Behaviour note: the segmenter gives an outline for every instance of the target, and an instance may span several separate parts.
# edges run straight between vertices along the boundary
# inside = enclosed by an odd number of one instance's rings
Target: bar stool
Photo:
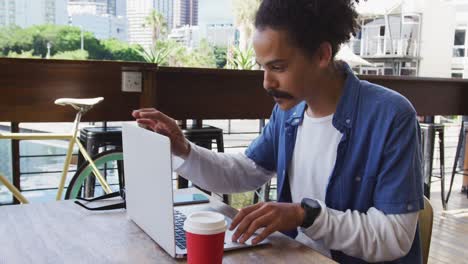
[[[86,149],[92,158],[99,153],[102,147],[122,147],[122,131],[121,127],[109,127],[105,126],[103,127],[87,127],[80,130],[80,134],[79,139],[82,144]],[[91,197],[94,193],[95,177],[89,177],[85,183],[85,197]],[[80,153],[78,160],[78,168],[82,165],[85,160]],[[123,176],[121,163],[118,166],[119,175]],[[105,179],[107,175],[107,168],[105,164],[103,177],[104,175]],[[119,184],[122,185],[123,180],[119,178]],[[121,188],[124,186],[120,186]]]
[[[98,154],[101,147],[107,146],[122,147],[122,132],[121,127],[89,127],[81,129],[79,139],[88,152],[92,156]],[[223,130],[216,127],[196,123],[191,127],[187,127],[186,124],[182,123],[182,130],[187,139],[195,144],[211,150],[214,141],[216,144],[217,152],[224,152]],[[85,184],[85,195],[89,196],[94,193],[95,179],[94,177],[90,177]],[[177,182],[178,188],[188,188],[188,181],[178,175]],[[225,203],[229,203],[229,195],[219,195]],[[79,157],[78,162],[78,168],[84,161],[83,157]],[[122,175],[119,168],[119,175]],[[124,182],[119,179],[119,183]]]
[[[445,167],[444,152],[444,125],[440,124],[428,123],[421,123],[422,143],[423,163],[424,189],[424,195],[428,198],[430,198],[430,192],[432,179],[430,178],[435,177],[440,178],[441,184],[441,195],[442,205],[445,211],[446,208],[445,195],[445,172],[444,165]],[[436,135],[438,136],[439,146],[440,175],[433,175],[433,166],[434,148]]]
[[[215,143],[218,152],[224,152],[223,130],[219,128],[207,125],[195,124],[191,127],[187,127],[183,122],[182,126],[182,130],[186,138],[190,141],[197,145],[211,150],[213,146],[213,143]],[[180,176],[179,175],[177,180],[178,188],[188,188],[188,181]],[[215,194],[222,199],[224,203],[229,203],[229,196],[225,194],[221,195],[219,194]]]
[[[464,121],[461,125],[459,136],[454,163],[452,170],[452,172],[449,189],[447,193],[447,196],[445,202],[448,203],[452,188],[454,180],[454,176],[457,174],[460,174],[467,177],[468,173],[464,169],[458,170],[457,168],[459,160],[461,157],[461,151],[464,145],[466,148],[466,139],[468,132],[468,122]],[[468,197],[468,191],[467,193],[467,199]]]

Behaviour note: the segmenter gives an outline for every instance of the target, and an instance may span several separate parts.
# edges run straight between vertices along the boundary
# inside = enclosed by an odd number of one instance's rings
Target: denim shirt
[[[328,180],[325,202],[327,207],[342,211],[349,209],[365,213],[369,208],[374,207],[386,214],[401,214],[420,211],[424,207],[420,139],[420,129],[416,117],[416,112],[408,100],[394,91],[359,79],[355,76],[349,66],[345,65],[346,79],[344,89],[332,121],[333,126],[342,133],[342,138],[338,146],[335,165]],[[277,196],[279,202],[291,202],[288,174],[295,145],[298,126],[302,123],[307,104],[302,102],[286,112],[275,105],[270,120],[259,137],[246,149],[246,155],[259,165],[268,170],[277,172]],[[422,263],[419,235],[418,227],[410,252],[406,256],[391,263]],[[332,258],[341,263],[365,263],[364,261],[332,250]],[[297,236],[297,231],[293,230],[284,233],[292,237]]]

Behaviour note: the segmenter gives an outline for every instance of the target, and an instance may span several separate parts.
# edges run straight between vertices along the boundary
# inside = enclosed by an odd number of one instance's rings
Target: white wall
[[[419,72],[419,77],[437,77],[450,78],[451,76],[452,50],[454,38],[454,30],[456,23],[456,15],[455,8],[439,0],[425,0],[422,9],[422,18],[421,45],[420,55],[421,57]]]

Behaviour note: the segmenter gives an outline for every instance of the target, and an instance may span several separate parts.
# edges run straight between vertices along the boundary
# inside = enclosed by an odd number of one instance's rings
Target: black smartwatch
[[[314,222],[316,218],[317,218],[321,211],[321,207],[319,203],[315,200],[314,199],[304,198],[301,202],[301,207],[305,210],[305,214],[303,222],[301,226],[303,228],[309,228]]]

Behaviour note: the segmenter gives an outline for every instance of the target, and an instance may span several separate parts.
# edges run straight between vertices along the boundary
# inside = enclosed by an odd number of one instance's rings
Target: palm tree
[[[164,65],[167,61],[168,57],[179,49],[179,47],[175,45],[169,45],[168,42],[159,41],[149,49],[146,49],[142,46],[138,44],[137,45],[134,49],[145,61],[145,62],[158,64],[159,65]]]
[[[152,31],[152,40],[153,46],[155,45],[160,37],[166,33],[167,29],[167,23],[163,15],[155,9],[153,9],[150,13],[145,19],[145,23],[143,25],[144,27],[148,26],[151,27]]]
[[[241,51],[245,51],[248,49],[251,39],[254,26],[253,24],[255,18],[255,14],[260,4],[261,0],[232,0],[236,26],[238,29],[240,34],[239,39],[239,47]]]
[[[255,69],[256,65],[255,56],[253,48],[250,45],[245,51],[241,51],[238,47],[233,46],[229,48],[228,53],[229,53],[227,57],[227,68],[231,69],[246,70],[251,70]]]

